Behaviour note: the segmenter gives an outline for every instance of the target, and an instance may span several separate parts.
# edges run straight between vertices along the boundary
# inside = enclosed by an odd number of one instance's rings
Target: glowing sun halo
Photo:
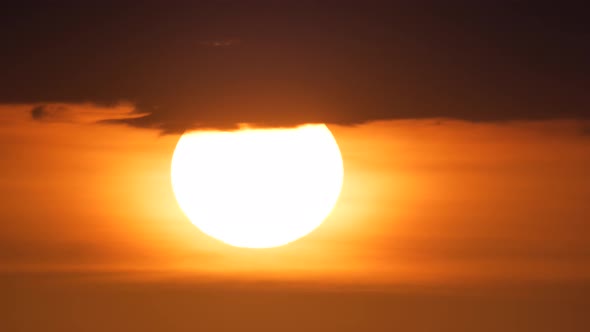
[[[289,129],[245,129],[233,132],[211,131],[198,131],[186,133],[180,138],[173,155],[171,173],[173,189],[180,207],[191,221],[205,233],[228,244],[239,247],[260,248],[274,247],[286,244],[306,235],[320,225],[334,207],[342,187],[343,173],[342,159],[337,143],[326,125],[307,125]]]

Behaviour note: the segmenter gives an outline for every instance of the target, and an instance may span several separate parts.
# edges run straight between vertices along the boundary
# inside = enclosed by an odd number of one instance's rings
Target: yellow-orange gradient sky
[[[187,220],[175,201],[170,182],[170,160],[179,135],[161,135],[158,131],[92,123],[105,118],[126,118],[132,110],[130,106],[104,107],[82,104],[60,109],[59,105],[52,106],[55,112],[38,122],[30,118],[31,105],[5,105],[0,111],[0,189],[3,193],[0,205],[0,267],[5,271],[117,271],[132,279],[161,275],[237,280],[310,281],[333,285],[353,283],[366,286],[464,284],[498,281],[585,281],[590,277],[590,235],[584,225],[590,218],[587,199],[590,195],[590,140],[587,123],[562,120],[527,122],[496,122],[478,123],[437,119],[382,121],[353,126],[330,126],[343,154],[345,174],[343,192],[330,217],[312,234],[288,246],[265,250],[248,250],[230,247],[204,235]]]
[[[586,1],[264,1],[66,1],[11,1],[0,10],[0,332],[129,332],[190,332],[201,331],[312,332],[463,332],[589,332],[590,296],[590,25]],[[328,217],[315,231],[285,246],[262,249],[234,248],[202,233],[183,213],[174,195],[196,197],[182,167],[173,191],[170,167],[177,143],[185,131],[293,128],[310,124],[325,124],[339,145],[341,159],[327,131],[323,148],[312,136],[279,135],[330,152],[328,168],[313,168],[308,149],[295,162],[264,149],[262,156],[282,161],[285,168],[269,162],[249,168],[261,176],[207,178],[210,190],[197,190],[199,197],[212,198],[200,226],[223,240],[247,247],[273,246],[305,233],[327,213],[343,177],[342,192]],[[276,227],[284,237],[249,238],[253,225],[227,233],[217,220],[233,222],[236,210],[263,225],[304,219],[310,223],[295,233]],[[265,212],[255,207],[266,199],[233,188],[244,177],[243,188],[255,186],[269,199],[290,196]],[[229,214],[215,199],[229,192],[236,203]],[[324,186],[284,175],[305,172],[325,181]],[[235,145],[213,149],[212,157],[235,156]],[[293,207],[308,217],[275,218]],[[301,189],[294,195],[280,195],[285,182]],[[180,199],[186,213],[196,219],[191,200]],[[218,161],[198,166],[216,173]],[[228,164],[244,165],[238,157]]]

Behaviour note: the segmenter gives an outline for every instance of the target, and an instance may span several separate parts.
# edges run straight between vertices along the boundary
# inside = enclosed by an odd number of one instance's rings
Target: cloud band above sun
[[[516,16],[513,6],[464,3],[461,12],[433,2],[427,6],[371,2],[310,4],[298,2],[267,3],[262,11],[237,2],[218,7],[202,2],[180,5],[143,4],[140,8],[121,4],[116,11],[101,5],[39,6],[34,12],[15,6],[4,9],[7,19],[0,21],[2,77],[0,84],[0,104],[26,103],[35,105],[92,103],[97,105],[132,104],[138,116],[108,121],[177,133],[196,128],[235,128],[241,123],[249,123],[262,127],[289,127],[307,123],[355,124],[377,120],[438,117],[475,121],[568,118],[590,118],[590,104],[586,89],[590,84],[590,48],[580,27],[588,21],[574,5],[557,9],[540,6],[526,8],[527,16]],[[45,112],[36,109],[37,119],[45,119]],[[557,17],[568,17],[568,24],[561,24]]]

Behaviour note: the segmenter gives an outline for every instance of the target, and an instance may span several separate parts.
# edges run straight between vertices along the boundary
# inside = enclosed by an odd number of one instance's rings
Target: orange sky
[[[590,194],[590,137],[584,133],[588,123],[566,121],[474,123],[433,119],[377,122],[354,126],[330,126],[343,154],[345,173],[343,192],[331,216],[312,234],[285,247],[262,250],[252,250],[233,248],[205,236],[186,219],[176,204],[170,184],[170,161],[178,136],[120,126],[91,124],[103,118],[126,117],[131,110],[128,106],[101,108],[90,105],[74,105],[74,114],[62,113],[43,122],[30,120],[30,105],[5,105],[0,108],[0,190],[4,193],[0,205],[0,267],[4,270],[148,270],[159,273],[235,279],[308,280],[331,283],[358,282],[366,285],[464,283],[492,280],[587,280],[590,276],[590,235],[583,225],[590,217],[587,199]]]

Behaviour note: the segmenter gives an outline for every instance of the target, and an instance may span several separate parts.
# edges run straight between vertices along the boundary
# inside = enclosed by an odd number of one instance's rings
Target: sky
[[[230,128],[245,122],[262,126],[288,126],[312,122],[355,124],[375,120],[406,118],[450,117],[475,121],[564,117],[587,118],[589,104],[585,88],[590,71],[587,21],[583,3],[572,2],[560,5],[547,1],[505,1],[484,3],[468,1],[410,3],[374,1],[200,1],[192,4],[160,2],[103,2],[88,5],[71,0],[48,4],[23,1],[4,8],[0,37],[5,45],[0,60],[4,65],[0,101],[8,103],[35,103],[37,107],[54,102],[90,102],[110,105],[125,101],[135,103],[138,113],[150,113],[138,119],[122,121],[140,127],[153,127],[178,133],[189,128]]]
[[[590,100],[586,93],[590,71],[589,27],[581,4],[518,1],[399,4],[371,1],[276,2],[118,3],[83,4],[76,2],[37,3],[24,1],[6,6],[0,15],[0,286],[0,331],[187,331],[202,330],[311,331],[434,331],[586,331],[590,289]],[[317,230],[288,246],[258,250],[231,247],[203,234],[186,218],[176,203],[170,180],[170,162],[177,142],[185,130],[235,130],[243,124],[264,128],[289,127],[311,123],[326,123],[339,145],[345,167],[342,192],[332,213]]]

